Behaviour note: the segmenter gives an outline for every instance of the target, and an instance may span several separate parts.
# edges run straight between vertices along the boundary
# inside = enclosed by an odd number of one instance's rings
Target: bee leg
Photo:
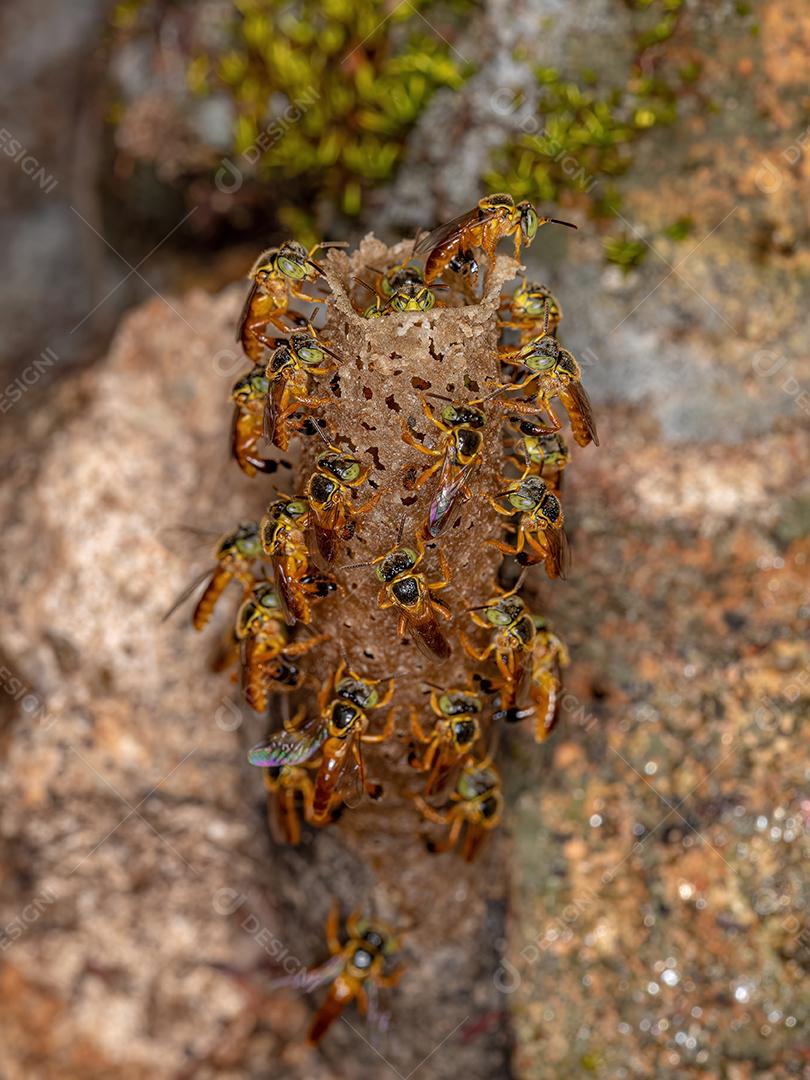
[[[492,496],[487,496],[487,500],[496,512],[503,516],[510,517],[514,516],[515,512],[514,508],[508,509],[502,507]]]
[[[389,704],[393,697],[395,687],[395,683],[394,679],[391,679],[387,688],[383,696],[378,701],[375,708],[381,708]]]
[[[398,619],[397,632],[398,636],[405,637],[407,632],[407,618],[404,612],[400,612]]]
[[[434,853],[441,853],[452,850],[456,846],[464,820],[462,816],[458,813],[453,816],[452,823],[448,834],[443,842],[428,842],[428,849]]]
[[[518,555],[522,549],[523,545],[519,543],[514,547],[504,542],[496,540],[490,539],[486,541],[486,543],[506,555]]]
[[[442,600],[435,597],[431,597],[430,600],[431,607],[441,616],[448,621],[453,619],[452,612],[449,606]]]
[[[418,490],[425,485],[430,478],[434,475],[440,467],[442,462],[438,461],[426,469],[409,485],[409,490]]]
[[[295,790],[288,788],[284,794],[284,801],[287,841],[291,846],[298,846],[301,838],[300,825],[295,804],[296,794]]]
[[[362,985],[358,985],[356,993],[356,1002],[358,1010],[362,1016],[366,1016],[368,1009],[368,1000],[366,992]]]
[[[423,395],[420,395],[420,399],[423,411],[427,419],[441,431],[446,433],[450,429],[442,422],[436,419],[431,408],[426,399]]]
[[[330,635],[324,634],[317,635],[305,641],[296,642],[292,644],[285,646],[282,652],[285,657],[292,657],[301,656],[316,646],[330,639]]]
[[[382,988],[392,988],[397,986],[407,968],[403,964],[386,975],[381,974],[376,977],[377,984]]]
[[[425,819],[435,824],[444,825],[448,824],[448,817],[430,806],[419,794],[413,797],[421,813]]]
[[[362,743],[378,744],[387,740],[393,732],[396,709],[390,710],[383,730],[377,734],[362,734],[361,739]]]
[[[459,639],[463,650],[473,659],[479,662],[483,662],[489,657],[491,650],[491,646],[487,646],[480,652],[477,651],[463,630],[459,632]]]
[[[416,709],[411,708],[410,715],[410,725],[412,734],[419,742],[424,744],[428,742],[429,738],[425,734],[419,722]]]
[[[342,945],[339,936],[339,903],[337,899],[333,899],[326,925],[326,936],[327,944],[332,955],[338,955],[342,950]],[[347,928],[351,922],[355,917],[354,915],[347,920]]]
[[[351,512],[353,516],[358,516],[367,513],[374,508],[382,496],[383,490],[381,489],[373,495],[364,503],[359,506],[351,506]]]

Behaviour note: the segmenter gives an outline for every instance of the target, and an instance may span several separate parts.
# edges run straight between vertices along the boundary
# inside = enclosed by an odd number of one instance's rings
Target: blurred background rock
[[[2,247],[8,263],[1,313],[6,609],[2,617],[2,912],[0,1076],[378,1076],[388,1068],[362,1043],[337,1041],[315,1065],[295,1048],[305,1012],[295,998],[270,999],[221,968],[255,969],[267,951],[212,902],[219,888],[235,889],[284,942],[297,926],[304,963],[321,959],[320,914],[302,920],[295,900],[330,887],[323,874],[363,874],[321,843],[318,856],[272,860],[262,829],[261,794],[242,762],[250,721],[229,720],[229,688],[205,671],[200,644],[180,627],[158,632],[158,619],[188,572],[188,557],[162,538],[167,522],[224,529],[262,494],[237,481],[226,459],[227,391],[237,366],[231,338],[241,279],[258,249],[287,235],[355,240],[369,228],[392,240],[466,209],[485,190],[505,189],[579,223],[577,235],[543,230],[529,255],[530,273],[554,287],[565,309],[564,340],[580,359],[599,414],[602,448],[575,454],[569,496],[575,557],[571,580],[538,591],[574,656],[560,731],[540,751],[515,733],[507,742],[509,907],[492,902],[490,939],[469,942],[483,973],[464,1000],[444,1002],[435,986],[437,1032],[464,1023],[419,1076],[630,1076],[783,1077],[804,1075],[808,1059],[800,985],[810,954],[800,863],[810,808],[800,747],[808,692],[808,236],[810,120],[810,14],[790,0],[744,3],[644,0],[275,3],[271,0],[59,4],[10,0],[2,7]],[[398,1031],[391,1060],[407,1074],[432,1033]],[[118,826],[130,808],[161,782],[133,820]]]

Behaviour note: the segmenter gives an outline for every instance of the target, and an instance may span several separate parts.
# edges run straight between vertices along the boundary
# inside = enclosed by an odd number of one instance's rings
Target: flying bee
[[[443,552],[439,549],[439,560],[442,578],[435,582],[428,582],[423,572],[416,569],[424,557],[425,548],[421,538],[416,536],[416,550],[398,544],[373,560],[372,565],[377,564],[375,572],[381,586],[377,597],[380,609],[395,607],[398,613],[398,635],[408,635],[425,655],[432,658],[446,659],[451,653],[451,648],[438,623],[436,613],[446,620],[452,617],[449,607],[433,593],[446,587],[450,581],[450,570]]]
[[[339,905],[334,901],[326,925],[326,938],[331,958],[319,967],[275,980],[270,989],[293,985],[311,991],[330,983],[328,994],[313,1019],[308,1034],[308,1042],[312,1045],[319,1043],[334,1022],[351,1002],[355,1002],[360,1013],[367,1018],[372,1028],[383,1027],[383,1014],[380,1009],[379,990],[395,987],[406,970],[402,965],[391,968],[390,962],[400,947],[392,929],[381,921],[368,919],[356,911],[346,919],[346,943],[341,940],[339,921]]]
[[[541,327],[546,334],[555,335],[561,321],[563,313],[560,305],[547,286],[534,282],[528,283],[525,277],[509,299],[507,320],[500,323],[502,328],[517,329],[520,333],[520,344],[525,345],[528,341],[536,336]]]
[[[314,787],[309,771],[320,764],[317,758],[311,758],[302,765],[284,765],[264,768],[263,774],[267,795],[267,815],[271,834],[276,841],[296,846],[300,843],[301,829],[298,811],[299,801],[304,819],[307,823],[312,824],[312,806],[314,794]]]
[[[451,403],[441,408],[441,419],[436,418],[423,397],[422,405],[426,418],[442,432],[437,448],[428,448],[418,441],[408,429],[403,430],[402,440],[423,454],[436,459],[434,463],[427,467],[412,484],[413,489],[421,488],[438,470],[439,476],[436,491],[432,499],[424,528],[426,536],[436,538],[448,524],[459,495],[469,498],[471,494],[468,482],[480,463],[484,444],[482,429],[486,422],[486,415],[473,403]]]
[[[311,258],[319,248],[346,246],[341,244],[317,244],[308,251],[301,243],[293,240],[267,250],[260,255],[248,275],[250,286],[238,321],[236,338],[251,361],[256,364],[261,360],[264,349],[274,347],[274,342],[268,334],[270,325],[285,334],[288,330],[283,318],[288,314],[290,296],[309,302],[313,299],[302,290],[303,283],[314,283],[322,274],[322,268]]]
[[[323,598],[337,587],[330,575],[311,573],[305,535],[310,519],[310,508],[306,498],[281,496],[270,504],[260,524],[260,536],[263,550],[270,559],[273,566],[275,586],[287,624],[291,626],[300,621],[305,624],[311,622],[311,600]]]
[[[521,244],[529,245],[542,225],[553,222],[576,228],[572,223],[546,217],[539,217],[534,207],[527,200],[516,204],[511,195],[499,193],[483,197],[475,208],[430,232],[417,243],[415,253],[427,255],[424,278],[427,284],[432,283],[460,253],[466,255],[473,248],[483,248],[491,266],[498,242],[506,236],[515,235],[515,258],[519,260]]]
[[[256,581],[255,569],[257,561],[261,560],[263,555],[257,522],[243,522],[218,541],[214,551],[216,567],[207,570],[188,587],[175,602],[165,616],[164,620],[170,617],[179,606],[187,600],[203,581],[207,580],[205,588],[192,613],[192,625],[200,632],[209,622],[218,601],[231,581],[237,580],[242,586],[246,596]]]
[[[527,718],[532,721],[535,741],[541,743],[547,738],[556,725],[558,717],[559,695],[562,685],[562,668],[568,666],[569,660],[568,650],[562,641],[548,626],[544,618],[534,615],[533,619],[536,631],[532,652],[531,675],[528,685],[529,703],[523,707],[514,706],[497,711],[493,718],[502,718],[509,722],[519,722]]]
[[[476,661],[483,662],[494,657],[501,679],[500,685],[502,709],[510,708],[522,699],[522,692],[526,680],[529,658],[532,652],[536,633],[536,625],[522,598],[517,596],[517,587],[507,592],[498,592],[479,608],[469,612],[474,623],[489,632],[490,640],[483,650],[478,650],[469,640],[464,632],[460,632],[460,641],[465,652]]]
[[[518,518],[516,526],[516,540],[513,546],[498,540],[487,540],[488,544],[507,555],[516,555],[520,564],[528,566],[543,561],[549,578],[566,577],[570,559],[568,543],[564,528],[564,517],[561,502],[543,480],[536,476],[528,475],[510,483],[507,489],[494,498],[490,497],[489,502],[498,513],[507,517]],[[498,499],[506,499],[506,507],[501,503]]]
[[[304,675],[293,661],[328,639],[330,635],[320,635],[291,644],[278,594],[270,582],[256,584],[239,609],[236,621],[235,635],[240,644],[244,692],[249,705],[257,712],[265,712],[270,692],[299,690],[304,681]]]
[[[506,459],[519,470],[522,476],[537,476],[542,478],[559,494],[562,483],[562,474],[569,460],[568,448],[561,434],[557,432],[548,433],[545,427],[529,419],[516,416],[508,419],[520,438],[508,444],[509,448],[522,450],[523,460],[513,454]]]
[[[382,490],[376,493],[363,504],[354,507],[350,497],[367,479],[370,469],[363,467],[357,458],[330,445],[328,450],[317,456],[315,470],[310,477],[305,488],[305,494],[310,507],[309,530],[312,540],[309,546],[311,554],[319,556],[328,564],[334,563],[342,542],[351,539],[355,532],[357,517],[370,511],[382,496]]]
[[[273,351],[267,363],[265,372],[268,388],[265,399],[264,420],[264,435],[282,450],[287,448],[289,441],[287,422],[288,417],[302,407],[312,410],[329,403],[329,398],[313,397],[310,392],[311,378],[332,373],[341,362],[340,358],[324,344],[310,325],[307,330],[297,331],[291,334],[286,342]]]
[[[231,445],[233,457],[246,475],[253,477],[259,471],[267,473],[275,472],[279,466],[276,461],[262,459],[257,452],[257,447],[264,437],[264,415],[269,386],[263,364],[257,364],[246,374],[240,377],[233,386],[230,397],[234,404]]]
[[[414,752],[408,762],[417,770],[430,773],[422,794],[431,795],[443,787],[452,769],[467,757],[480,737],[481,733],[478,717],[484,708],[481,695],[469,690],[459,689],[442,690],[434,687],[431,692],[430,704],[432,710],[438,719],[430,733],[426,734],[419,722],[416,710],[411,710],[411,732],[423,749],[421,756]]]
[[[511,401],[511,405],[522,414],[546,413],[552,426],[545,431],[550,434],[560,430],[561,424],[551,407],[550,402],[556,395],[566,409],[575,441],[583,447],[592,442],[598,446],[598,438],[591,403],[581,381],[581,370],[574,356],[548,333],[542,333],[520,348],[500,350],[501,363],[528,368],[530,374],[520,382],[501,385],[500,390],[520,391],[534,384],[532,390],[536,395],[535,402]]]
[[[429,842],[428,846],[431,851],[437,853],[451,850],[458,844],[464,825],[466,829],[461,854],[465,861],[470,862],[474,859],[487,832],[498,826],[502,815],[503,805],[500,776],[489,760],[478,762],[470,759],[465,765],[460,774],[449,804],[442,812],[432,807],[420,796],[416,796],[415,800],[425,818],[431,822],[449,827],[449,832],[442,843]]]

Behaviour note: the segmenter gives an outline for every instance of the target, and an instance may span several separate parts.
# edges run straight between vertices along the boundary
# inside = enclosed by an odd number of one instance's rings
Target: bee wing
[[[592,442],[598,446],[599,442],[592,406],[588,394],[580,382],[571,382],[560,392],[559,396],[568,414],[575,441],[581,446],[586,446]]]
[[[437,488],[430,505],[428,516],[428,531],[431,537],[437,537],[443,530],[448,523],[457,499],[462,487],[470,476],[478,462],[475,460],[460,468],[452,464],[449,453],[445,455],[440,473]]]
[[[275,558],[273,562],[274,574],[274,582],[287,625],[294,626],[298,620],[300,613],[300,607],[297,600],[292,582],[280,558]]]
[[[332,957],[323,964],[311,969],[302,969],[295,973],[271,981],[268,987],[269,991],[292,986],[304,992],[310,992],[334,980],[340,972],[344,962],[341,954]]]
[[[340,796],[347,807],[352,808],[357,806],[362,802],[365,792],[363,785],[363,773],[354,756],[353,751],[346,755],[334,790],[336,795]]]
[[[310,519],[305,534],[308,549],[316,565],[323,569],[334,562],[338,554],[339,540],[334,513],[329,511],[323,513],[313,508],[310,514]]]
[[[271,386],[266,396],[263,417],[263,433],[268,442],[273,442],[280,413],[280,402],[283,391],[283,380],[276,380]]]
[[[194,593],[200,586],[216,572],[217,567],[211,567],[201,572],[181,593],[162,617],[161,622],[166,622]]]
[[[279,767],[285,765],[298,765],[309,760],[320,748],[326,737],[326,727],[317,717],[301,728],[289,731],[285,730],[277,732],[264,742],[256,745],[248,752],[248,759],[251,764],[263,767]]]
[[[406,626],[414,643],[422,654],[431,660],[440,659],[447,659],[451,654],[452,650],[446,638],[430,605],[425,603],[422,611],[418,614],[404,611]]]
[[[443,224],[420,238],[414,249],[414,254],[427,254],[444,242],[452,235],[461,233],[471,225],[485,222],[495,216],[494,212],[486,215],[481,215],[477,207]]]
[[[542,534],[546,544],[548,555],[546,562],[547,569],[555,571],[548,576],[566,579],[570,567],[570,546],[564,528],[546,528]]]
[[[248,316],[252,302],[258,288],[255,278],[251,283],[241,310],[237,325],[235,340],[241,343],[244,325]]]

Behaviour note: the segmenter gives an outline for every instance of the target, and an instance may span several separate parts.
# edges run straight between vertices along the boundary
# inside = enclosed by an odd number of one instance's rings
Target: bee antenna
[[[357,281],[370,291],[376,294],[376,288],[363,279],[356,275],[355,280]]]
[[[547,336],[550,319],[550,302],[546,298],[544,308],[544,317],[543,334]]]
[[[452,403],[452,399],[447,396],[435,393],[427,392],[424,396]]]
[[[559,219],[548,219],[550,223],[554,223],[563,225],[574,229],[578,229],[577,225],[573,223]]]
[[[351,570],[358,568],[368,567],[373,564],[370,562],[359,562],[361,563],[348,564],[337,568],[344,571]]]
[[[397,536],[397,547],[401,543],[404,530],[406,517],[404,511],[401,517],[399,528]]]
[[[309,417],[310,421],[325,444],[329,447],[331,445],[318,420],[313,417]]]

